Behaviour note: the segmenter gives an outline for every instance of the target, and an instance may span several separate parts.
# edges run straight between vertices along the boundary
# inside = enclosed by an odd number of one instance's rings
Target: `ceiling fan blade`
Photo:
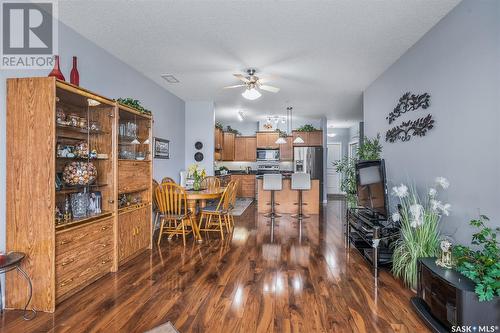
[[[265,91],[272,92],[272,93],[276,93],[280,91],[280,88],[275,87],[267,85],[260,85],[259,88]]]
[[[244,75],[240,74],[233,74],[235,77],[242,81],[246,83],[249,83],[250,82]]]
[[[279,77],[278,76],[273,74],[269,74],[271,75],[266,75],[262,77],[259,76],[259,82],[262,84],[275,80]]]
[[[229,89],[241,87],[245,87],[247,85],[243,84],[239,84],[241,85],[237,85],[227,86],[222,89]]]

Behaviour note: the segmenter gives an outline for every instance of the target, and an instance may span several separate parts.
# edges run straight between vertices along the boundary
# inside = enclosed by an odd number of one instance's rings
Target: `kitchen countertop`
[[[251,170],[248,174],[246,171],[242,170],[231,170],[225,175],[221,175],[216,173],[216,176],[220,176],[220,177],[224,176],[235,175],[256,175],[257,178],[262,178],[263,174],[268,173],[274,173],[272,172],[268,172],[255,170]],[[290,176],[293,172],[294,171],[284,170],[279,172],[286,178]]]

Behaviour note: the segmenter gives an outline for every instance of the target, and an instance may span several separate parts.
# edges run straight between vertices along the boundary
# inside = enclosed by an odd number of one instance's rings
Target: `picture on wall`
[[[154,158],[163,159],[169,159],[169,145],[170,141],[168,140],[155,137],[154,140]]]

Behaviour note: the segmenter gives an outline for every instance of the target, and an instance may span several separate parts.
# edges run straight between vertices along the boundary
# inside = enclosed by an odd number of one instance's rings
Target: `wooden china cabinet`
[[[57,304],[108,273],[117,270],[119,264],[139,251],[151,246],[151,118],[107,98],[54,78],[53,77],[7,79],[7,251],[20,251],[28,254],[22,266],[33,281],[33,296],[31,306],[40,311],[53,312]],[[14,272],[6,273],[6,308],[22,309],[28,297],[28,289],[24,280]],[[122,122],[131,124],[133,138],[120,136]]]

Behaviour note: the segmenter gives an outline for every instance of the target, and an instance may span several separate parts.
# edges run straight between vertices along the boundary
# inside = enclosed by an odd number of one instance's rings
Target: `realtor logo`
[[[2,0],[1,2],[2,34],[2,50],[1,54],[2,58],[1,65],[1,69],[47,69],[52,67],[53,61],[53,55],[57,53],[57,3],[51,0],[31,1],[24,1]]]

